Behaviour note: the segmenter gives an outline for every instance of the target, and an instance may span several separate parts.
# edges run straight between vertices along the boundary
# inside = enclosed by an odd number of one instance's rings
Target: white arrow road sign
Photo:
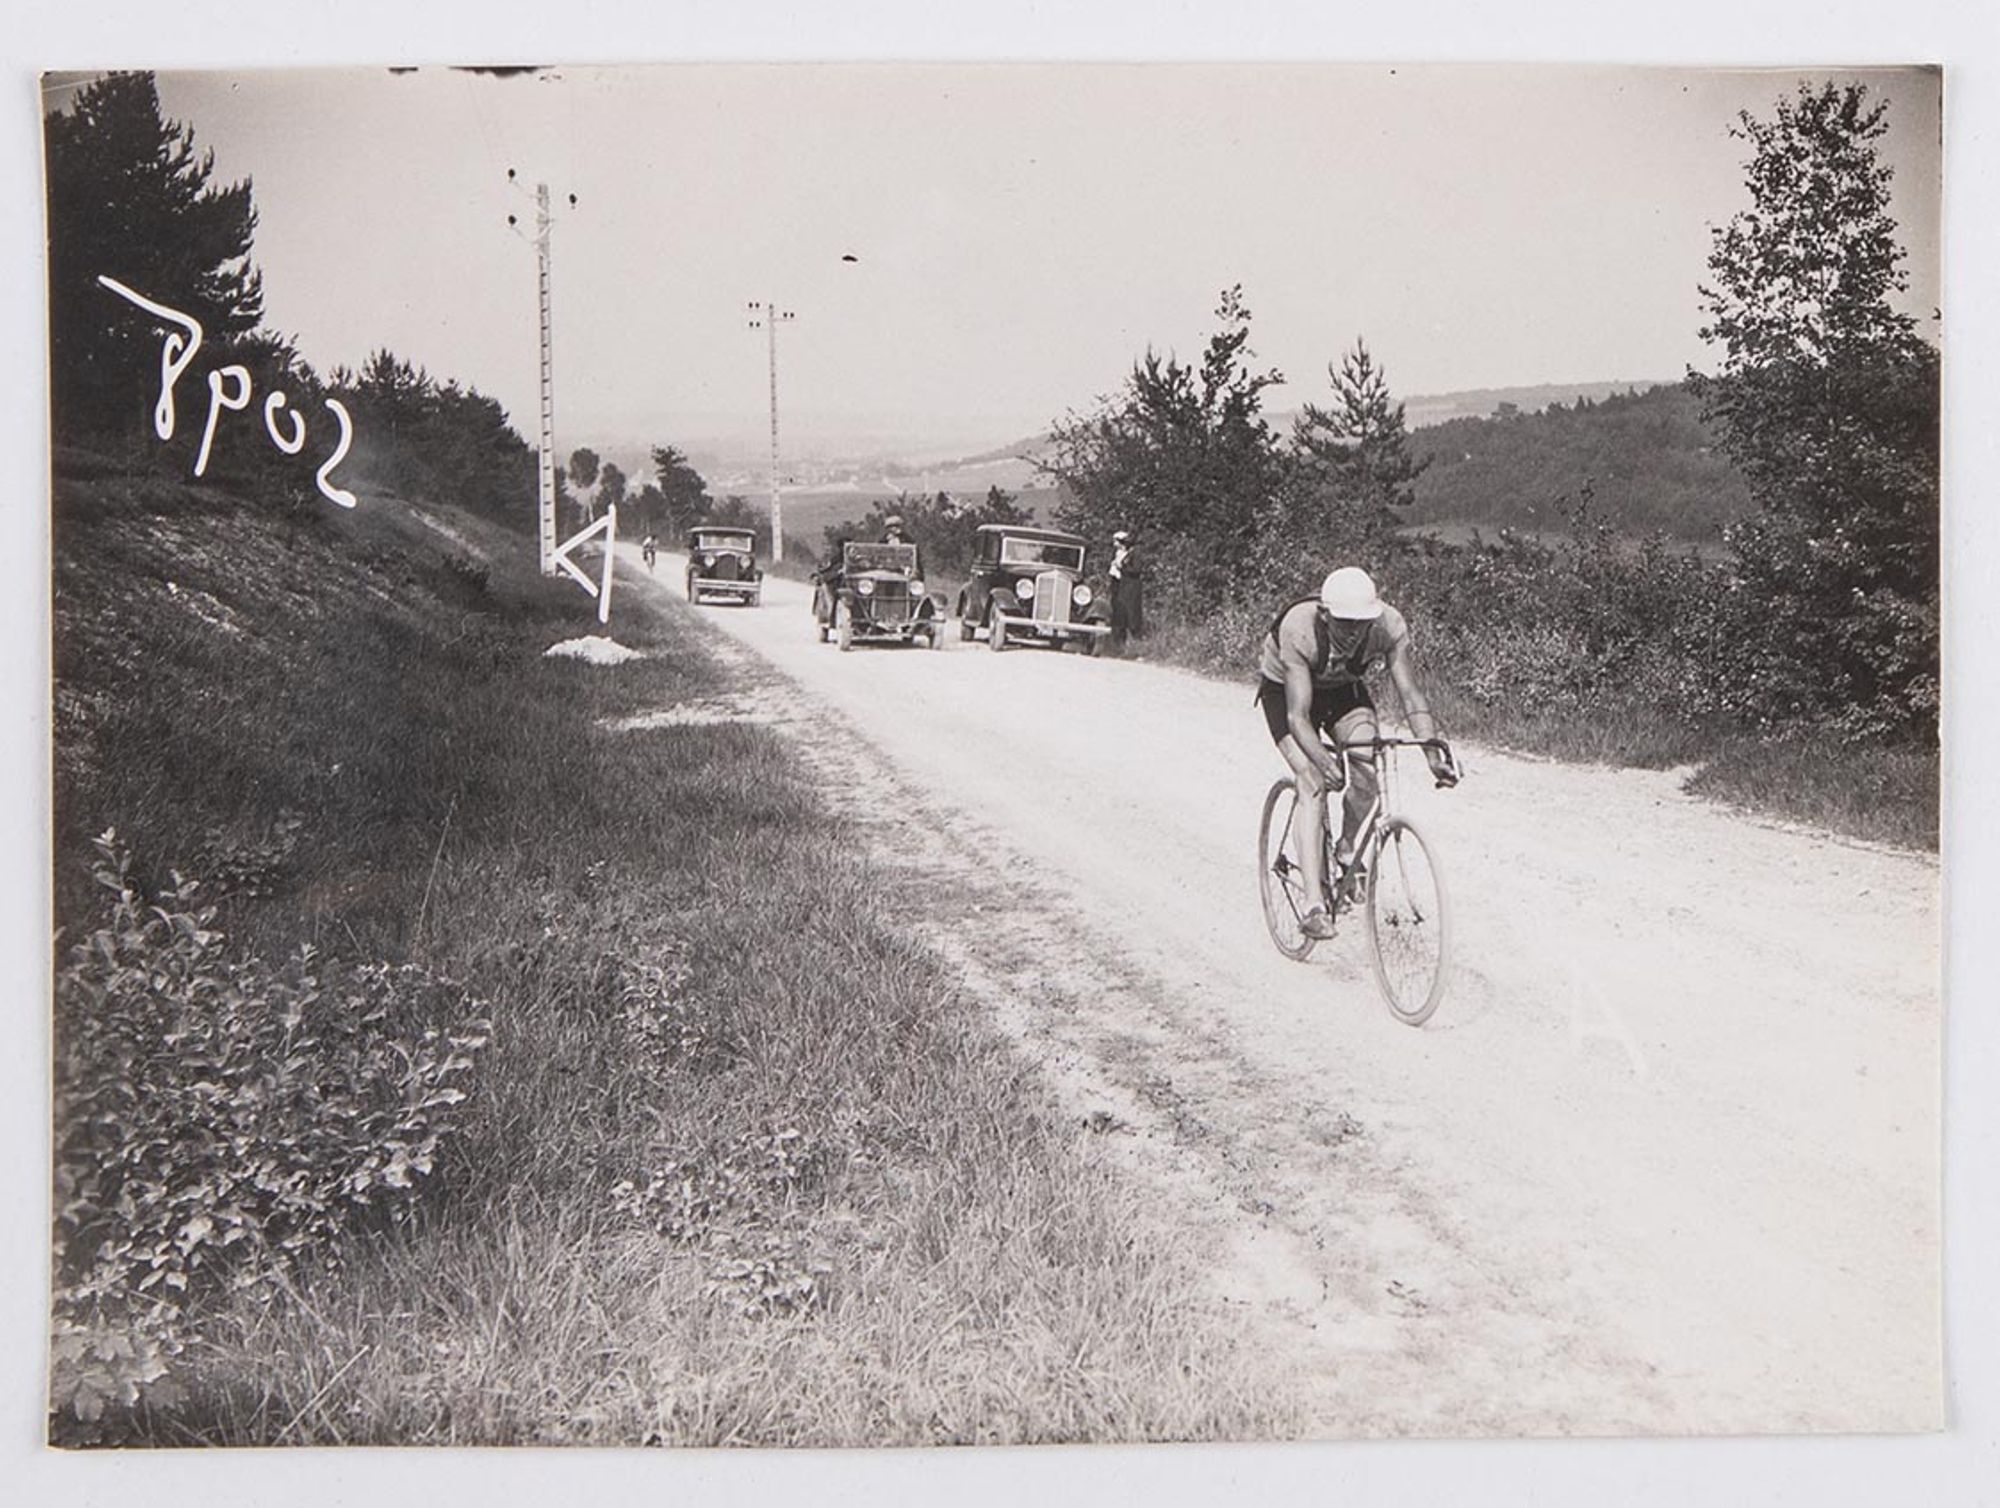
[[[553,555],[553,563],[565,571],[598,600],[598,615],[600,623],[608,623],[610,607],[616,539],[616,505],[608,508],[605,517],[589,525],[556,548]],[[604,555],[601,583],[595,581],[570,558],[570,552],[588,540],[600,534],[604,535]]]

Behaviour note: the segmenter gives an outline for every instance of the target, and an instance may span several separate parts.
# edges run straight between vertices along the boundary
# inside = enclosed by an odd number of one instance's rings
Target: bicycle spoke
[[[1413,1025],[1429,1017],[1440,997],[1449,953],[1442,883],[1422,838],[1400,818],[1392,823],[1376,851],[1369,910],[1371,948],[1378,982],[1394,1014]]]
[[[1267,795],[1263,820],[1260,826],[1259,881],[1266,922],[1274,943],[1285,956],[1300,960],[1312,951],[1313,940],[1304,934],[1301,921],[1312,905],[1304,892],[1303,869],[1293,857],[1296,840],[1294,818],[1297,803],[1296,790],[1283,781]]]
[[[1403,895],[1416,922],[1420,924],[1424,921],[1422,892],[1411,883],[1404,856],[1405,846],[1402,836],[1399,832],[1393,842]]]

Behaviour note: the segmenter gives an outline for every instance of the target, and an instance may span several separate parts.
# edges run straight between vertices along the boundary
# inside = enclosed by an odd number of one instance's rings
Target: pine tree
[[[249,261],[256,221],[249,179],[227,186],[212,185],[213,153],[196,151],[192,129],[163,119],[152,74],[113,73],[79,91],[68,110],[48,114],[44,122],[49,212],[52,387],[57,424],[67,430],[143,423],[158,389],[161,330],[153,319],[97,284],[101,274],[197,319],[219,351],[256,328],[262,316],[262,280]]]
[[[1392,399],[1384,373],[1359,337],[1353,349],[1328,370],[1334,398],[1331,408],[1306,403],[1294,422],[1293,454],[1309,520],[1315,515],[1337,534],[1369,536],[1393,524],[1415,499],[1415,481],[1428,464],[1411,455],[1404,405]]]

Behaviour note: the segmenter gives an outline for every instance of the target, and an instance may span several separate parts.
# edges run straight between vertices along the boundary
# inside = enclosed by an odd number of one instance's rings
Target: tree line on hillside
[[[1198,661],[1244,667],[1273,608],[1310,590],[1330,563],[1362,561],[1418,619],[1434,669],[1474,701],[1512,701],[1568,717],[1622,717],[1639,706],[1688,726],[1935,742],[1939,707],[1938,358],[1891,299],[1908,285],[1889,207],[1890,169],[1876,156],[1887,113],[1861,85],[1803,84],[1765,120],[1743,112],[1733,133],[1751,147],[1746,183],[1753,205],[1714,231],[1702,334],[1725,352],[1720,372],[1690,375],[1685,389],[1541,415],[1447,425],[1418,441],[1362,341],[1330,368],[1331,403],[1307,406],[1283,436],[1262,415],[1262,393],[1282,377],[1256,365],[1241,288],[1225,290],[1199,363],[1147,350],[1116,395],[1056,423],[1047,468],[1061,485],[1058,522],[1094,537],[1130,526],[1149,550],[1151,615]],[[1522,479],[1514,496],[1487,504],[1551,518],[1561,538],[1550,544],[1502,530],[1463,546],[1411,535],[1419,497],[1452,498],[1504,471]],[[1662,510],[1678,506],[1674,532],[1687,539],[1719,525],[1729,559],[1714,564],[1668,542]],[[1607,517],[1654,527],[1641,549],[1625,548]],[[1691,425],[1709,437],[1720,463],[1689,447]],[[1640,484],[1622,469],[1644,463],[1666,473]]]
[[[1061,486],[1055,517],[1062,526],[1099,539],[1122,527],[1137,531],[1147,548],[1156,599],[1167,616],[1196,618],[1218,605],[1303,583],[1304,562],[1367,549],[1386,539],[1409,511],[1424,464],[1412,451],[1402,404],[1391,397],[1385,374],[1362,340],[1330,368],[1331,402],[1305,404],[1287,436],[1276,433],[1262,412],[1262,393],[1283,380],[1277,371],[1257,368],[1250,343],[1252,315],[1239,286],[1225,290],[1216,311],[1218,325],[1197,366],[1150,349],[1135,363],[1122,392],[1087,414],[1073,413],[1054,423],[1045,468]]]
[[[1753,504],[1745,477],[1720,446],[1718,434],[1703,420],[1701,401],[1682,383],[1550,406],[1540,412],[1457,418],[1411,432],[1411,451],[1424,468],[1410,513],[1412,522],[1445,522],[1546,531],[1562,527],[1551,500],[1574,495],[1588,482],[1606,519],[1635,535],[1656,531],[1674,539],[1720,543],[1728,525],[1750,514]]]
[[[622,509],[620,533],[627,536],[665,535],[670,540],[700,522],[733,523],[738,520],[716,516],[722,507],[709,493],[706,482],[685,453],[670,444],[652,447],[653,478],[642,482],[636,491],[622,468],[585,446],[572,451],[567,468],[558,468],[559,500],[574,511],[579,525],[590,522],[611,507]],[[743,501],[733,496],[729,500],[732,514]],[[584,489],[583,495],[572,491],[572,487]]]
[[[49,212],[52,425],[59,444],[152,455],[162,464],[189,475],[202,429],[201,373],[231,364],[246,368],[256,396],[282,390],[292,411],[329,434],[323,400],[340,399],[354,420],[353,444],[341,467],[342,480],[456,504],[529,528],[536,483],[534,454],[495,400],[454,380],[440,380],[384,348],[373,353],[358,372],[339,366],[322,375],[303,357],[292,337],[264,326],[262,277],[252,261],[257,220],[252,181],[215,182],[213,152],[197,150],[192,127],[164,119],[152,74],[120,71],[81,87],[68,105],[43,119]],[[198,319],[204,331],[200,365],[180,379],[180,417],[170,442],[155,441],[152,410],[159,395],[163,325],[102,287],[99,276],[111,276],[154,301]],[[312,491],[313,459],[287,456],[262,439],[234,444],[219,434],[205,478],[306,504]],[[231,427],[256,425],[254,407]]]
[[[1018,495],[996,485],[990,485],[983,497],[963,499],[944,489],[931,494],[900,493],[896,498],[875,501],[866,515],[831,525],[824,530],[824,559],[835,560],[846,541],[880,540],[891,516],[902,518],[906,537],[918,546],[926,572],[942,577],[961,577],[969,574],[978,528],[985,524],[1033,524],[1033,515],[1019,504]]]

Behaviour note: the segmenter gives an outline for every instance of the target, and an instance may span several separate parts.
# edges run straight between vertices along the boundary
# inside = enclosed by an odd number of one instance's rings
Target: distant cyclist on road
[[[655,564],[657,551],[657,542],[654,534],[648,533],[642,541],[642,552],[645,563],[649,571],[653,569]]]
[[[1379,789],[1375,749],[1355,746],[1377,738],[1376,714],[1365,676],[1385,666],[1399,694],[1415,738],[1440,740],[1424,749],[1432,773],[1441,784],[1454,784],[1458,776],[1416,675],[1408,627],[1401,613],[1381,600],[1368,573],[1350,565],[1328,574],[1317,597],[1300,598],[1277,613],[1260,645],[1258,702],[1272,738],[1299,781],[1299,856],[1308,896],[1323,896],[1323,792],[1343,788],[1342,764],[1321,742],[1320,729],[1330,730],[1337,745],[1348,748],[1352,779],[1347,784],[1336,862],[1343,873],[1352,860],[1358,831]],[[1334,926],[1323,905],[1315,904],[1300,923],[1309,938],[1330,938]]]

